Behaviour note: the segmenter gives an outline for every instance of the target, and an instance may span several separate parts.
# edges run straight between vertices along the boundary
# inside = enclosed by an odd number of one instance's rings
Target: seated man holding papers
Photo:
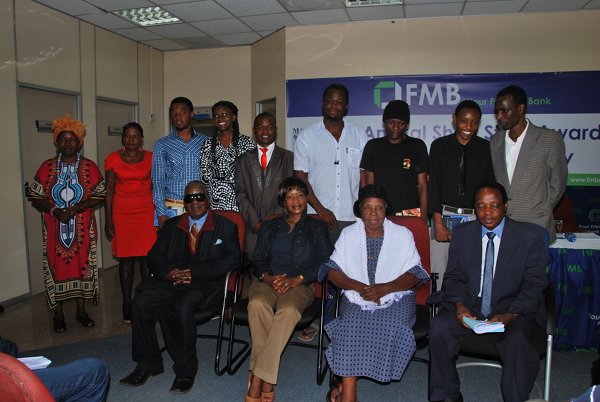
[[[473,330],[465,323],[465,319],[485,320],[486,324],[499,323],[504,326],[504,332],[500,333],[496,345],[503,367],[501,383],[502,393],[505,401],[526,401],[535,381],[539,364],[539,355],[529,341],[536,325],[543,324],[545,317],[543,294],[547,284],[545,269],[547,261],[542,231],[531,224],[515,222],[504,215],[508,205],[506,191],[501,185],[496,183],[480,186],[475,195],[475,210],[477,221],[466,223],[455,230],[450,244],[448,263],[441,291],[430,296],[427,302],[440,304],[443,308],[430,322],[429,343],[431,363],[430,388],[431,401],[462,401],[459,379],[455,365],[463,335]]]

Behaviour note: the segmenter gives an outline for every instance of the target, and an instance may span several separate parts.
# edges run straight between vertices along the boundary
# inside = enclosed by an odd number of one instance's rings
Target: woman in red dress
[[[146,261],[146,256],[156,239],[156,232],[153,221],[154,217],[154,206],[152,197],[151,178],[152,153],[143,149],[143,129],[138,123],[130,122],[123,127],[122,142],[123,146],[121,150],[110,153],[105,160],[105,172],[107,187],[105,206],[105,232],[108,239],[112,241],[112,254],[119,259],[119,269],[121,289],[123,298],[123,305],[122,309],[124,321],[129,323],[131,314],[131,298],[134,264],[138,262],[142,279],[149,278],[149,273]]]
[[[54,142],[57,148],[57,156],[42,163],[35,176],[33,183],[27,187],[27,196],[37,210],[42,213],[43,259],[43,271],[49,309],[54,310],[53,327],[55,332],[63,332],[67,329],[63,311],[62,302],[75,298],[77,305],[76,320],[85,327],[93,327],[95,323],[86,312],[84,302],[98,303],[97,232],[93,209],[102,203],[105,195],[105,183],[100,171],[94,162],[80,155],[80,151],[85,133],[85,125],[67,115],[53,121]]]

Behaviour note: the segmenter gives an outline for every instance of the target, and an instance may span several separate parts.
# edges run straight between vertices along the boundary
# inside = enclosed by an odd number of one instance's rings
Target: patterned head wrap
[[[79,140],[80,146],[82,146],[84,141],[86,126],[81,121],[71,118],[69,114],[65,114],[64,118],[54,119],[52,125],[53,133],[53,137],[55,145],[57,144],[57,140],[60,133],[67,131],[73,132]]]

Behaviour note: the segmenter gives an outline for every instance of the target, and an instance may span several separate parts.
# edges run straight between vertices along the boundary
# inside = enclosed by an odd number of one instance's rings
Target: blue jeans
[[[110,377],[108,368],[103,360],[92,358],[87,358],[74,361],[70,363],[38,370],[33,371],[49,390],[57,402],[101,402],[105,400],[107,392]]]

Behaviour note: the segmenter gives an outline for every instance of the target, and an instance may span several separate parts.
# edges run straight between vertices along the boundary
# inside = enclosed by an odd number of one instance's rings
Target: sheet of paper
[[[504,324],[501,322],[495,322],[491,323],[486,321],[479,320],[475,320],[468,317],[464,317],[463,320],[475,333],[480,334],[496,332],[504,332]]]
[[[46,358],[47,357],[40,356],[36,356],[34,357],[30,357],[18,358],[19,362],[20,361],[32,370],[42,369],[47,367],[51,362],[52,361]]]

